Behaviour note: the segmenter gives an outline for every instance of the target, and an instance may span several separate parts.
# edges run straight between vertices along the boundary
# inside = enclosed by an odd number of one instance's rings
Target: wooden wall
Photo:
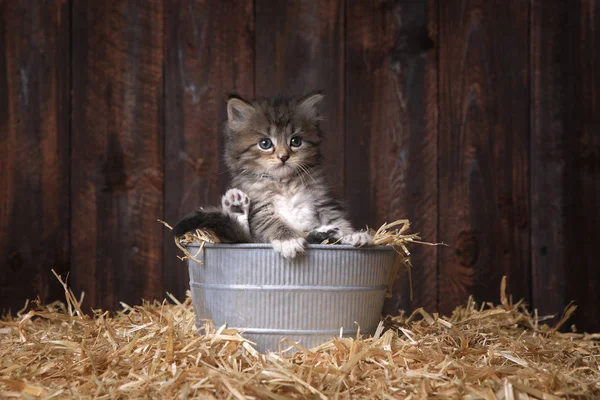
[[[596,0],[295,0],[276,2],[265,0],[54,0],[50,1],[0,0],[0,309],[17,311],[27,298],[38,296],[46,302],[61,297],[61,290],[50,270],[69,275],[74,292],[86,291],[86,307],[118,308],[120,302],[139,303],[141,299],[163,298],[167,291],[183,297],[188,276],[168,233],[156,220],[160,218],[172,223],[200,204],[216,204],[227,186],[219,127],[225,117],[225,93],[237,92],[245,96],[303,93],[316,88],[326,90],[323,126],[328,135],[324,149],[336,191],[348,201],[352,219],[360,226],[373,226],[406,216],[427,241],[444,241],[449,247],[413,247],[414,301],[409,300],[405,274],[395,284],[395,296],[386,303],[387,313],[420,306],[447,313],[472,294],[479,300],[497,301],[501,276],[507,275],[514,298],[525,298],[543,314],[560,312],[571,299],[580,306],[572,322],[580,330],[600,330],[600,265],[596,249],[600,240],[600,1]]]

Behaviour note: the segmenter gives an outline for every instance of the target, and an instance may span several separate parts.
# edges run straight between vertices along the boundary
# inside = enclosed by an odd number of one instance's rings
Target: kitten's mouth
[[[270,169],[269,174],[277,178],[285,178],[289,176],[294,173],[294,168],[290,165],[282,163]]]

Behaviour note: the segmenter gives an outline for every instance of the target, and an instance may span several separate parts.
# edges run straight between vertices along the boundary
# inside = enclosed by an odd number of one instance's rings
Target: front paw
[[[275,251],[280,254],[285,258],[289,260],[293,259],[299,254],[303,254],[305,251],[306,241],[302,238],[293,238],[295,239],[283,240],[273,240],[271,243]]]
[[[356,247],[360,247],[364,246],[371,245],[373,240],[372,235],[367,232],[354,232],[356,233],[349,234],[342,237],[341,242],[342,244],[346,244],[351,245]]]
[[[236,188],[232,188],[227,191],[222,197],[222,209],[224,213],[235,216],[243,215],[247,215],[249,208],[249,198],[246,193]]]

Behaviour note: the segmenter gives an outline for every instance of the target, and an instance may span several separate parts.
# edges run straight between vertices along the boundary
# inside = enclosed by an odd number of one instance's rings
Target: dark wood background
[[[212,0],[58,0],[54,1],[0,0],[0,308],[17,311],[27,298],[38,296],[46,302],[63,296],[51,269],[67,274],[74,292],[86,292],[86,307],[118,308],[120,301],[136,304],[143,299],[163,298],[167,291],[183,297],[188,278],[168,232],[157,221],[158,217],[172,223],[201,204],[216,204],[227,186],[218,130],[225,117],[225,93],[234,92],[249,96],[325,89],[325,151],[337,192],[348,200],[352,218],[361,227],[407,217],[426,240],[446,242],[450,247],[413,247],[414,301],[409,301],[405,275],[401,276],[385,311],[419,307],[448,313],[471,294],[479,301],[498,301],[500,278],[506,274],[515,300],[523,297],[542,314],[559,313],[571,299],[580,306],[572,321],[579,330],[600,330],[600,24],[600,1],[592,0],[332,0],[328,1]]]

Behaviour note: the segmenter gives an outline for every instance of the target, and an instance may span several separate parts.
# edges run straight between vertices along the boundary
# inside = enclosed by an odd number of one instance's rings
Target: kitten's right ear
[[[255,111],[254,107],[250,104],[246,102],[240,97],[235,95],[230,95],[227,104],[227,108],[228,122],[229,126],[234,129],[238,129],[242,127],[247,124],[249,120]]]
[[[323,100],[324,96],[321,91],[317,91],[309,94],[301,98],[298,106],[299,110],[303,115],[312,120],[319,120],[321,119],[319,115],[318,104]]]

